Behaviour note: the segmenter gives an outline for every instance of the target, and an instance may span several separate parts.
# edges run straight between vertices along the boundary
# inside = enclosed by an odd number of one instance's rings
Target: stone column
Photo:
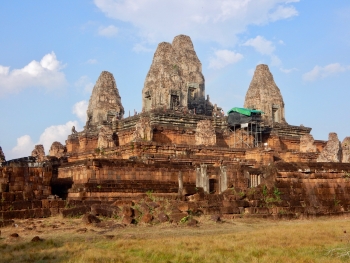
[[[254,185],[255,188],[258,184],[258,175],[254,175],[255,180]]]
[[[178,190],[178,195],[181,197],[183,193],[183,176],[181,171],[179,171],[178,178],[179,189]]]
[[[205,193],[209,193],[209,178],[207,174],[207,165],[205,164],[201,164],[200,168],[201,170],[201,181],[203,189]]]
[[[202,168],[198,167],[196,169],[196,187],[202,187],[201,174],[201,169]]]
[[[220,177],[219,192],[220,194],[224,192],[227,188],[227,175],[226,166],[220,166]]]

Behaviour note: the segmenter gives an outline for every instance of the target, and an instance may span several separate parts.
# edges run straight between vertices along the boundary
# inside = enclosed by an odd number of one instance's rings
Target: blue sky
[[[79,132],[84,125],[85,112],[92,88],[102,70],[106,70],[114,74],[126,113],[141,110],[141,93],[144,81],[158,43],[165,41],[170,42],[178,33],[191,36],[198,56],[202,63],[206,84],[206,92],[213,102],[227,110],[235,106],[243,106],[245,94],[249,86],[255,66],[261,63],[268,64],[277,84],[281,91],[285,102],[286,119],[289,124],[311,127],[314,139],[327,140],[329,132],[336,132],[340,140],[350,135],[349,115],[350,79],[350,2],[342,0],[327,1],[285,0],[166,0],[126,0],[26,1],[0,1],[0,117],[0,143],[7,159],[30,155],[35,144],[43,144],[47,153],[52,142],[57,140],[63,143],[74,124]]]

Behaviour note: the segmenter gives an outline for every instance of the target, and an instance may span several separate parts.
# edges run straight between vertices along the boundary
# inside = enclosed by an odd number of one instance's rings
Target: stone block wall
[[[148,165],[126,160],[118,160],[112,161],[100,159],[96,159],[86,163],[80,162],[63,166],[58,169],[58,178],[72,178],[75,184],[87,183],[93,180],[98,183],[102,183],[105,181],[121,181],[128,180],[132,181],[134,180],[157,181],[161,183],[164,182],[177,182],[178,178],[178,171],[182,170],[184,183],[195,181],[194,174],[190,167],[168,164],[162,164]]]
[[[0,191],[1,199],[5,201],[14,201],[31,200],[40,199],[51,195],[51,179],[53,175],[52,166],[45,166],[41,163],[13,163],[5,167],[0,167]]]

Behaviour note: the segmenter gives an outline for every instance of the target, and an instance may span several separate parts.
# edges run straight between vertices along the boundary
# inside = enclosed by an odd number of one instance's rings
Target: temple
[[[105,70],[101,73],[92,91],[87,112],[87,121],[82,131],[77,131],[73,128],[64,145],[54,141],[46,157],[42,145],[35,148],[31,157],[5,161],[5,156],[0,149],[2,164],[0,168],[0,187],[2,198],[7,202],[45,200],[51,196],[57,196],[63,202],[74,202],[77,206],[95,203],[110,203],[119,200],[138,200],[150,192],[157,196],[190,204],[206,214],[216,213],[224,215],[260,214],[277,216],[281,210],[289,216],[345,213],[350,210],[350,196],[346,190],[350,185],[350,141],[348,136],[341,144],[335,133],[331,133],[328,141],[315,140],[310,133],[311,128],[287,124],[285,117],[285,106],[281,92],[277,86],[267,65],[258,65],[248,89],[243,107],[234,107],[224,114],[221,108],[211,102],[205,91],[205,83],[201,63],[196,54],[190,36],[179,35],[175,37],[172,43],[160,42],[155,53],[142,90],[142,113],[124,118],[124,107],[113,75]],[[45,212],[38,212],[38,216],[66,211],[64,207],[51,207]]]

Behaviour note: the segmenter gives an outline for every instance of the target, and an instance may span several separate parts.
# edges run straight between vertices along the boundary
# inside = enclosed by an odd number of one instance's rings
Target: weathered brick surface
[[[81,206],[79,207],[70,208],[62,209],[61,212],[62,216],[65,217],[71,217],[80,216],[91,211],[91,208],[88,206]]]
[[[108,205],[97,204],[93,204],[91,207],[91,214],[95,215],[96,216],[113,217],[118,215],[119,213],[120,215],[121,210],[119,207]]]

